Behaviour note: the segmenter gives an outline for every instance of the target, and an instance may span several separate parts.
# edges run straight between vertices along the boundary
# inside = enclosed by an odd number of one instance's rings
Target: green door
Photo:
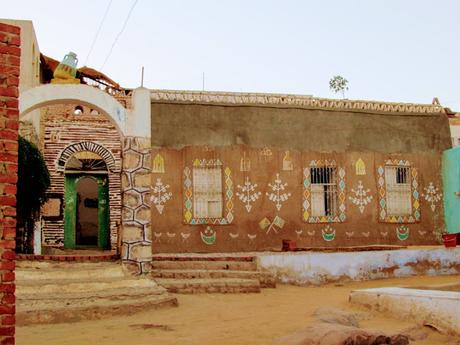
[[[65,203],[64,222],[64,244],[65,248],[76,248],[78,244],[76,242],[76,234],[78,211],[77,186],[79,179],[86,176],[90,176],[97,181],[97,189],[98,198],[97,211],[98,229],[97,248],[106,249],[110,247],[109,234],[109,218],[108,177],[105,175],[95,175],[65,174],[65,188],[64,199]]]
[[[448,233],[460,233],[460,196],[456,194],[460,191],[460,148],[453,148],[443,152],[442,166],[443,188],[444,210],[446,227]]]

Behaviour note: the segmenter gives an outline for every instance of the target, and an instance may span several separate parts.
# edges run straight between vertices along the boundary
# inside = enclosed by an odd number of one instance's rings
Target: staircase
[[[170,294],[151,279],[134,277],[124,273],[120,262],[92,262],[56,261],[34,261],[23,260],[17,261],[16,272],[16,319],[18,325],[69,322],[109,317],[117,315],[128,315],[146,309],[167,306],[177,306],[177,299]]]
[[[198,293],[257,293],[261,291],[261,288],[276,287],[275,279],[269,272],[261,272],[258,268],[255,256],[245,256],[231,255],[219,256],[207,254],[160,254],[153,257],[151,274],[154,280],[160,285],[168,290],[168,292],[189,294]]]

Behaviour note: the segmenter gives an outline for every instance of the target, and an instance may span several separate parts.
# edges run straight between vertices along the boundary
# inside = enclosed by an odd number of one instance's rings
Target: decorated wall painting
[[[435,212],[437,202],[438,203],[441,199],[442,201],[442,194],[439,190],[439,188],[434,185],[433,182],[429,182],[429,183],[428,187],[424,187],[424,192],[426,193],[422,193],[422,195],[426,201],[430,204],[430,207],[433,212]]]
[[[243,156],[240,160],[240,171],[243,172],[249,172],[251,169],[251,163],[250,159],[246,156],[246,151],[243,152]]]
[[[262,193],[256,190],[258,186],[256,183],[252,183],[249,178],[247,175],[243,186],[237,185],[237,189],[238,189],[242,192],[236,192],[236,194],[241,202],[243,202],[248,213],[250,212],[252,208],[252,204],[259,198]]]
[[[355,165],[355,171],[356,175],[366,175],[366,166],[364,162],[360,157],[356,162]]]
[[[371,195],[367,195],[370,193],[370,189],[365,189],[363,185],[361,180],[358,180],[358,185],[356,190],[352,188],[351,192],[355,194],[354,196],[350,196],[349,199],[351,202],[357,206],[361,214],[363,214],[365,207],[370,203],[373,198],[373,196]]]
[[[182,242],[186,242],[189,238],[191,234],[192,233],[184,233],[182,232],[180,233],[182,238]]]
[[[238,238],[239,237],[239,233],[235,233],[229,232],[229,235],[232,240],[234,240]]]
[[[321,231],[323,239],[328,242],[332,241],[335,239],[336,233],[335,229],[333,229],[330,225],[326,225]]]
[[[278,233],[278,229],[279,230],[283,228],[285,224],[285,220],[278,216],[274,216],[276,217],[271,221],[266,217],[262,219],[259,223],[259,225],[262,230],[266,230],[266,234],[268,235],[272,230],[276,233]]]
[[[162,155],[158,153],[157,153],[154,158],[153,161],[152,172],[155,173],[165,173],[164,159]]]
[[[292,171],[293,169],[293,163],[292,158],[290,154],[290,151],[285,151],[285,154],[283,159],[282,168],[283,171]]]
[[[204,231],[200,231],[201,238],[204,244],[205,243],[207,245],[212,245],[215,243],[217,236],[217,234],[215,230],[214,230],[209,226],[208,225]]]
[[[266,196],[268,196],[269,200],[275,203],[276,208],[279,212],[284,202],[288,200],[291,195],[292,194],[288,192],[284,192],[286,187],[287,187],[288,183],[285,182],[283,183],[279,175],[279,173],[277,173],[274,182],[274,184],[269,183],[268,185],[271,189],[272,191],[270,193],[266,192]]]
[[[157,243],[161,243],[161,241],[162,233],[160,232],[161,233],[155,232],[153,232],[154,238],[154,242]]]
[[[408,227],[403,225],[399,226],[396,229],[397,238],[401,241],[404,241],[408,239],[410,234],[410,231]]]
[[[170,187],[169,185],[164,185],[161,180],[161,178],[157,178],[156,181],[155,185],[153,186],[151,200],[152,202],[155,206],[159,214],[162,214],[166,202],[172,198],[172,192],[167,192]]]
[[[418,170],[414,167],[412,167],[409,161],[405,160],[391,159],[385,161],[386,165],[410,168],[412,212],[410,215],[400,216],[389,215],[387,211],[385,171],[385,166],[378,166],[377,171],[377,185],[379,200],[379,220],[384,222],[393,223],[414,223],[420,221],[420,205],[418,187]]]
[[[184,168],[183,175],[183,193],[184,197],[183,222],[186,224],[198,225],[199,224],[213,224],[224,225],[231,224],[234,218],[233,189],[232,170],[227,166],[223,171],[223,201],[224,209],[222,218],[195,218],[193,210],[193,182],[192,169],[194,167],[200,168],[209,167],[222,167],[222,162],[218,159],[195,159],[193,162],[193,167],[191,168],[187,166]]]
[[[260,150],[260,154],[263,158],[264,156],[265,161],[268,161],[272,159],[273,153],[271,149],[267,147],[264,147],[264,148]]]

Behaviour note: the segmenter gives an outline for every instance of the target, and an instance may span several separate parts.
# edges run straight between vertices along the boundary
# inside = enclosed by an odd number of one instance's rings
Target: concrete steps
[[[259,271],[255,257],[239,256],[213,256],[209,254],[192,254],[188,256],[185,254],[179,254],[175,256],[171,254],[165,255],[157,255],[153,257],[151,276],[157,283],[165,288],[170,292],[177,293],[259,293],[261,288],[277,286],[275,279],[270,273]]]
[[[56,262],[34,261],[20,261],[16,269],[16,294],[17,302],[16,315],[17,325],[23,325],[45,323],[70,322],[92,319],[97,319],[119,315],[127,315],[150,308],[157,308],[165,306],[177,306],[177,299],[169,294],[166,290],[151,279],[134,277],[124,273],[120,262]]]

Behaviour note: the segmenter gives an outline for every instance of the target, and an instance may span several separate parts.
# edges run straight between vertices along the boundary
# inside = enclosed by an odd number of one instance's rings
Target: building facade
[[[246,251],[280,249],[283,239],[295,240],[298,247],[340,247],[378,244],[411,245],[436,243],[444,229],[441,184],[441,152],[450,147],[449,120],[440,106],[323,99],[299,96],[285,95],[166,91],[154,90],[152,94],[152,248],[154,252],[193,252]]]

